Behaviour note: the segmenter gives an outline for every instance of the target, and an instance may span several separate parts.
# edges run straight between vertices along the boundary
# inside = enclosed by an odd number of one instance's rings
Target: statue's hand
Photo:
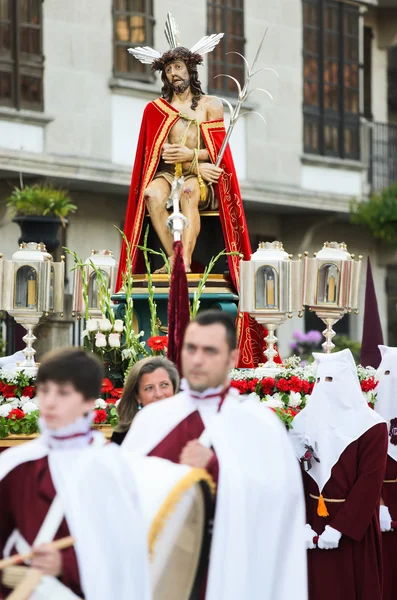
[[[210,163],[200,163],[199,168],[201,177],[206,181],[212,183],[216,183],[224,170]]]
[[[174,164],[180,162],[191,162],[194,158],[194,150],[180,144],[170,144],[163,147],[162,158],[166,164]]]

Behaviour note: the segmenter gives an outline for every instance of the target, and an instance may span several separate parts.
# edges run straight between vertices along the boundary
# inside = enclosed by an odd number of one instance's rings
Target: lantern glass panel
[[[15,295],[14,308],[25,308],[37,310],[38,277],[37,272],[32,266],[24,265],[17,270],[15,280]]]
[[[337,304],[338,300],[339,280],[339,275],[340,275],[338,267],[333,262],[322,266],[319,271],[318,284],[318,303],[329,304]]]
[[[98,280],[97,272],[93,271],[89,277],[88,290],[88,300],[89,308],[95,309],[100,308],[100,304]],[[109,275],[103,270],[99,271],[106,282],[106,287],[109,288]]]
[[[268,265],[266,265],[259,268],[256,273],[256,283],[255,306],[256,309],[278,309],[278,277],[276,269]]]
[[[53,312],[54,310],[54,295],[55,275],[55,270],[53,266],[51,266],[50,275],[50,282],[49,303],[49,311]]]

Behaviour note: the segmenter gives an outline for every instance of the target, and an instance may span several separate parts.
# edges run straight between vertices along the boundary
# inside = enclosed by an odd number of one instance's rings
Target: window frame
[[[362,20],[358,6],[336,0],[303,0],[303,54],[303,143],[304,153],[336,158],[352,160],[360,160],[360,123],[361,113],[360,100],[363,65],[360,60],[360,53]],[[327,60],[337,64],[337,110],[327,109],[325,105],[325,66]],[[305,75],[305,61],[309,56],[317,60],[317,88],[318,104],[305,104],[305,85],[316,80]],[[357,70],[357,87],[346,87],[344,81],[344,72],[347,65],[354,65]],[[357,11],[357,35],[353,35],[346,30],[344,21],[351,10]],[[353,113],[346,110],[345,103],[348,89],[355,89],[357,96],[357,112]],[[333,7],[337,12],[337,29],[327,29],[325,23],[326,7]],[[337,56],[328,55],[325,48],[327,33],[337,35]],[[315,31],[317,43],[317,53],[305,47],[305,35],[309,27]],[[318,15],[315,25],[305,22],[305,5],[317,6]],[[327,148],[326,141],[326,127],[336,128],[337,136],[336,149]],[[311,124],[317,129],[317,150],[313,144],[307,145],[306,140],[307,127]],[[347,39],[355,38],[357,45],[357,55],[355,61],[349,57],[347,51]],[[349,130],[352,137],[352,150],[348,152],[345,136]],[[313,137],[309,135],[311,142]]]
[[[211,70],[220,70],[215,74],[230,74],[230,66],[240,71],[242,76],[241,84],[244,83],[245,67],[243,59],[234,55],[236,62],[231,65],[230,53],[228,54],[227,46],[225,42],[225,38],[229,40],[233,39],[242,46],[237,50],[244,56],[246,40],[245,33],[245,11],[244,0],[207,0],[207,35],[223,32],[225,36],[220,42],[216,49],[208,55],[208,93],[219,95],[233,96],[235,93],[235,84],[231,79],[224,77],[220,77],[215,80],[211,77]],[[228,16],[232,13],[236,13],[240,15],[242,22],[242,27],[243,35],[240,37],[229,31],[228,22]],[[220,31],[215,31],[215,23],[211,22],[210,15],[214,16],[215,9],[221,10],[221,16],[222,26]],[[215,58],[217,50],[223,57],[219,60]],[[213,85],[216,80],[217,85]],[[237,7],[233,4],[239,4]]]
[[[155,76],[151,69],[151,65],[145,65],[141,63],[135,58],[130,55],[131,64],[138,67],[140,63],[144,70],[140,71],[136,70],[122,71],[117,70],[116,59],[117,49],[121,47],[125,48],[127,54],[127,48],[141,46],[148,46],[153,47],[154,43],[154,28],[155,24],[154,11],[154,0],[144,0],[145,6],[145,12],[130,10],[118,10],[116,6],[118,0],[112,0],[113,43],[113,63],[112,68],[114,77],[118,79],[151,83],[155,80]],[[145,24],[145,41],[134,45],[129,41],[123,42],[117,38],[117,15],[128,17],[137,16],[143,16]]]
[[[37,6],[39,17],[39,24],[37,25],[30,23],[25,24],[21,22],[20,13],[20,4],[19,0],[8,0],[10,17],[9,21],[10,25],[10,31],[12,38],[11,45],[11,49],[8,56],[0,51],[0,71],[3,72],[11,73],[11,85],[12,95],[11,99],[3,98],[0,97],[0,105],[18,110],[28,110],[36,112],[44,112],[44,66],[43,43],[43,19],[42,0],[37,2]],[[21,85],[23,76],[30,76],[35,77],[39,80],[40,90],[40,102],[30,102],[22,99]],[[20,47],[21,32],[22,28],[39,31],[39,54],[31,54],[27,52],[23,52]]]

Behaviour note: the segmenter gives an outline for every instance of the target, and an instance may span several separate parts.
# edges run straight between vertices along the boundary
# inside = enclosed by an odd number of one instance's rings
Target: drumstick
[[[35,569],[29,569],[28,573],[20,584],[14,590],[10,595],[7,596],[8,600],[28,600],[36,587],[40,583],[42,576],[43,576],[41,572]]]
[[[27,560],[31,559],[34,555],[34,550],[30,550],[28,553],[22,554],[17,554],[5,559],[0,560],[0,570],[12,565],[19,564]],[[61,550],[73,546],[75,541],[72,536],[68,536],[50,543],[49,545],[52,549],[57,550]]]

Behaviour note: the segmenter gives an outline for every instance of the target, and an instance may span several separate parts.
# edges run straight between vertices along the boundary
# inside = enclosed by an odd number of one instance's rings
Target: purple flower
[[[294,332],[292,337],[298,342],[302,342],[306,341],[306,337],[304,333],[298,330]]]
[[[292,350],[297,350],[298,346],[295,342],[291,342],[289,345],[289,348]]]
[[[306,341],[309,343],[318,344],[320,343],[322,339],[322,335],[319,331],[315,330],[310,330],[306,335]]]

